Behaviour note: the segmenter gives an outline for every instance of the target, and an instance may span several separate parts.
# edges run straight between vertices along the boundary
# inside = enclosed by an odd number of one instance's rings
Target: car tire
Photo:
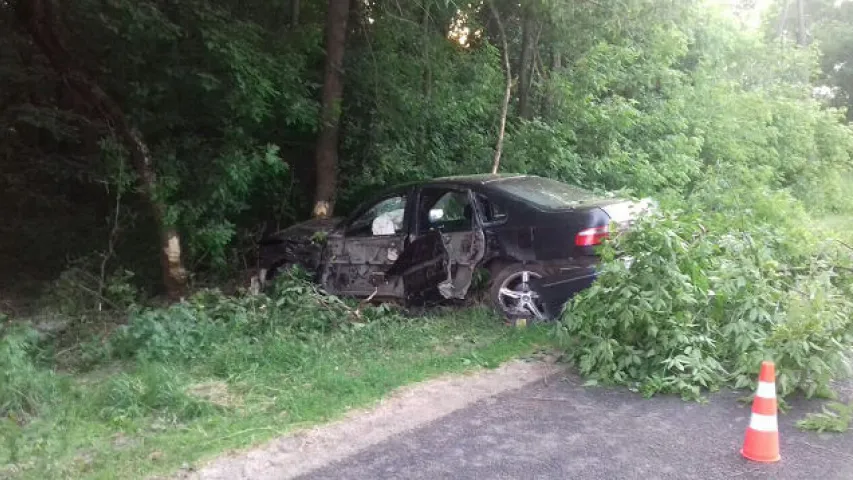
[[[535,264],[514,263],[502,267],[492,275],[489,291],[489,300],[492,307],[500,314],[510,320],[525,318],[529,321],[538,322],[544,322],[554,320],[542,303],[537,293],[533,291],[529,283],[529,278],[543,278],[552,273],[548,268]]]

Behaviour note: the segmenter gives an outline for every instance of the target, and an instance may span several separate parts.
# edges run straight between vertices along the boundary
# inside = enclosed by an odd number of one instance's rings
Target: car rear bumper
[[[532,288],[540,295],[548,318],[555,318],[560,315],[566,302],[579,292],[591,286],[599,274],[597,257],[591,257],[585,263],[573,264],[559,266],[559,273],[538,279],[531,279]],[[629,269],[634,259],[628,256],[621,259]]]
[[[597,277],[597,270],[595,265],[576,266],[561,268],[559,273],[538,279],[531,280],[533,290],[537,292],[542,300],[548,318],[554,318],[559,316],[565,303],[573,296],[580,291],[590,287]]]

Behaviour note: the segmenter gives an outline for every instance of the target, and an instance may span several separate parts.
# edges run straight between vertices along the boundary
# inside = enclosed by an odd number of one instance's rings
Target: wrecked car
[[[575,293],[591,285],[596,275],[597,258],[595,248],[616,229],[628,229],[638,215],[649,208],[649,203],[596,196],[585,190],[546,178],[526,175],[474,175],[442,178],[392,188],[359,208],[347,218],[313,220],[296,225],[265,238],[260,245],[260,279],[267,282],[281,269],[297,264],[313,273],[320,284],[329,294],[414,302],[437,296],[446,299],[464,299],[468,294],[476,268],[490,271],[489,300],[493,307],[508,318],[524,317],[545,321],[558,315],[564,303]]]

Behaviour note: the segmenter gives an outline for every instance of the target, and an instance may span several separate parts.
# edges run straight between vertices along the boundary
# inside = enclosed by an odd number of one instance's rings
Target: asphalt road
[[[706,404],[684,402],[677,398],[663,397],[646,400],[624,389],[584,388],[576,377],[558,378],[492,397],[432,422],[421,428],[395,436],[343,460],[328,465],[301,478],[310,479],[532,479],[536,478],[585,479],[853,479],[853,434],[819,434],[799,431],[794,425],[806,412],[816,410],[817,403],[793,399],[789,414],[779,415],[782,461],[767,465],[747,462],[739,454],[745,428],[749,421],[749,406],[738,403],[739,394],[729,392],[713,395]]]

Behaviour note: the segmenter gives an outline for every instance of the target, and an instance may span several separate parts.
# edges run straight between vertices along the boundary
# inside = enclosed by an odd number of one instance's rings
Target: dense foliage
[[[829,395],[830,380],[849,367],[850,346],[853,342],[853,278],[842,256],[827,251],[815,256],[803,248],[821,247],[785,244],[792,237],[784,228],[764,223],[752,215],[738,215],[730,211],[725,218],[703,220],[693,212],[647,217],[638,229],[611,242],[602,252],[607,263],[597,284],[574,299],[568,306],[561,330],[564,343],[584,374],[596,380],[626,384],[649,395],[659,392],[675,392],[689,398],[699,398],[702,389],[716,389],[723,385],[742,387],[754,384],[762,359],[773,359],[777,367],[777,385],[781,396],[799,390],[808,395]],[[629,267],[621,259],[634,258]]]

